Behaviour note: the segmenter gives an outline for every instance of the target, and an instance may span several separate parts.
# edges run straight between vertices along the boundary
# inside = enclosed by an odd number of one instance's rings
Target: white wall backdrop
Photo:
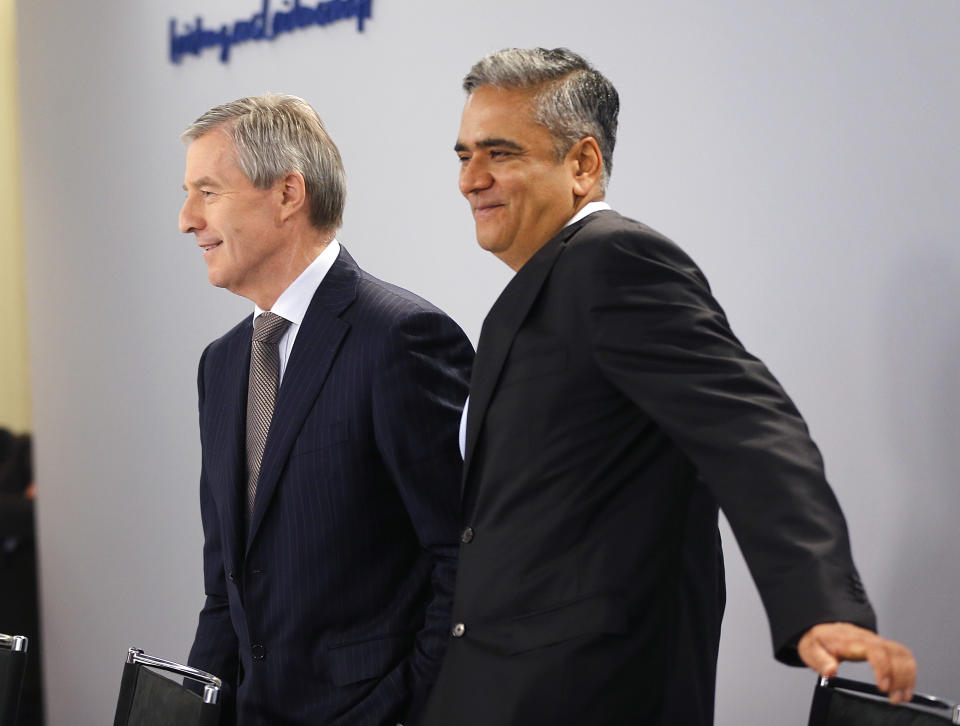
[[[909,642],[920,661],[920,689],[960,698],[960,642],[956,622],[960,560],[954,526],[960,503],[958,191],[960,187],[960,4],[952,0],[845,0],[841,2],[775,3],[758,0],[521,1],[373,0],[373,16],[362,35],[350,21],[233,48],[230,64],[219,63],[215,49],[172,66],[167,59],[167,22],[202,15],[208,27],[257,12],[261,0],[93,0],[83,3],[31,0],[18,4],[24,189],[48,701],[51,725],[100,726],[112,718],[125,649],[132,644],[174,659],[186,658],[202,596],[194,369],[202,348],[250,310],[247,302],[208,286],[200,252],[176,227],[183,171],[182,128],[213,104],[270,90],[300,94],[316,105],[343,154],[351,184],[342,239],[366,269],[428,297],[458,320],[475,342],[485,312],[507,280],[510,270],[475,247],[467,208],[456,189],[455,139],[463,100],[458,81],[477,57],[505,46],[566,45],[585,54],[618,85],[623,105],[610,202],[679,241],[702,265],[741,339],[771,366],[807,417],[852,530],[854,551],[885,634]],[[717,724],[805,724],[813,676],[774,663],[762,609],[731,535],[726,531],[729,597],[718,679]]]

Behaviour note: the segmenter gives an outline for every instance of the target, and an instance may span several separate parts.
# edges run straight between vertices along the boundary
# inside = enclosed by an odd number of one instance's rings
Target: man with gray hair
[[[512,50],[489,55],[474,66],[463,83],[468,95],[455,148],[460,160],[459,185],[473,212],[478,243],[516,271],[484,321],[464,419],[463,526],[450,644],[423,726],[618,725],[700,726],[712,723],[716,662],[724,600],[723,566],[717,523],[719,504],[732,525],[766,606],[777,659],[832,675],[841,659],[870,660],[880,688],[896,703],[911,697],[916,667],[908,649],[874,634],[875,618],[851,558],[846,526],[802,417],[765,366],[739,344],[700,270],[677,246],[648,227],[615,213],[603,200],[612,164],[619,102],[614,86],[582,58],[567,50]]]
[[[210,282],[253,301],[255,312],[205,349],[200,362],[198,380],[202,463],[200,487],[206,597],[188,663],[223,678],[230,692],[223,722],[242,726],[389,725],[415,720],[438,670],[446,639],[455,567],[460,460],[456,448],[456,431],[474,351],[458,325],[420,297],[364,273],[335,237],[345,204],[345,178],[340,156],[316,112],[299,97],[271,95],[241,99],[209,110],[186,129],[185,199],[179,220],[181,232],[193,234],[204,255]]]

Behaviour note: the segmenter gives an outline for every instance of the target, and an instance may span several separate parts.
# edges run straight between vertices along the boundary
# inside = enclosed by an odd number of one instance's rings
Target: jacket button
[[[236,582],[236,578],[235,573],[232,571],[228,573],[228,578],[230,582],[235,583]]]
[[[465,634],[466,628],[464,623],[458,623],[453,626],[452,631],[452,636],[456,638],[460,638]]]
[[[254,644],[251,648],[252,658],[256,661],[264,661],[266,653],[265,647],[261,644]]]
[[[473,528],[468,526],[463,531],[461,537],[461,542],[465,544],[469,543],[473,540],[474,536],[474,532]]]

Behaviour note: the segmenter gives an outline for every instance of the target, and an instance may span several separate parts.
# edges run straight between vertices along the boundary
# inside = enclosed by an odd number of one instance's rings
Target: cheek
[[[233,214],[222,218],[222,226],[223,234],[232,242],[241,246],[247,238],[251,236],[250,230],[255,228],[249,219],[240,214]]]

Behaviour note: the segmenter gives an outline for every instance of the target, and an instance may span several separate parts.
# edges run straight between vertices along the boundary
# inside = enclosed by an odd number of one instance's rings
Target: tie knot
[[[271,344],[276,344],[285,332],[291,322],[271,312],[264,312],[257,316],[254,321],[253,341]]]

